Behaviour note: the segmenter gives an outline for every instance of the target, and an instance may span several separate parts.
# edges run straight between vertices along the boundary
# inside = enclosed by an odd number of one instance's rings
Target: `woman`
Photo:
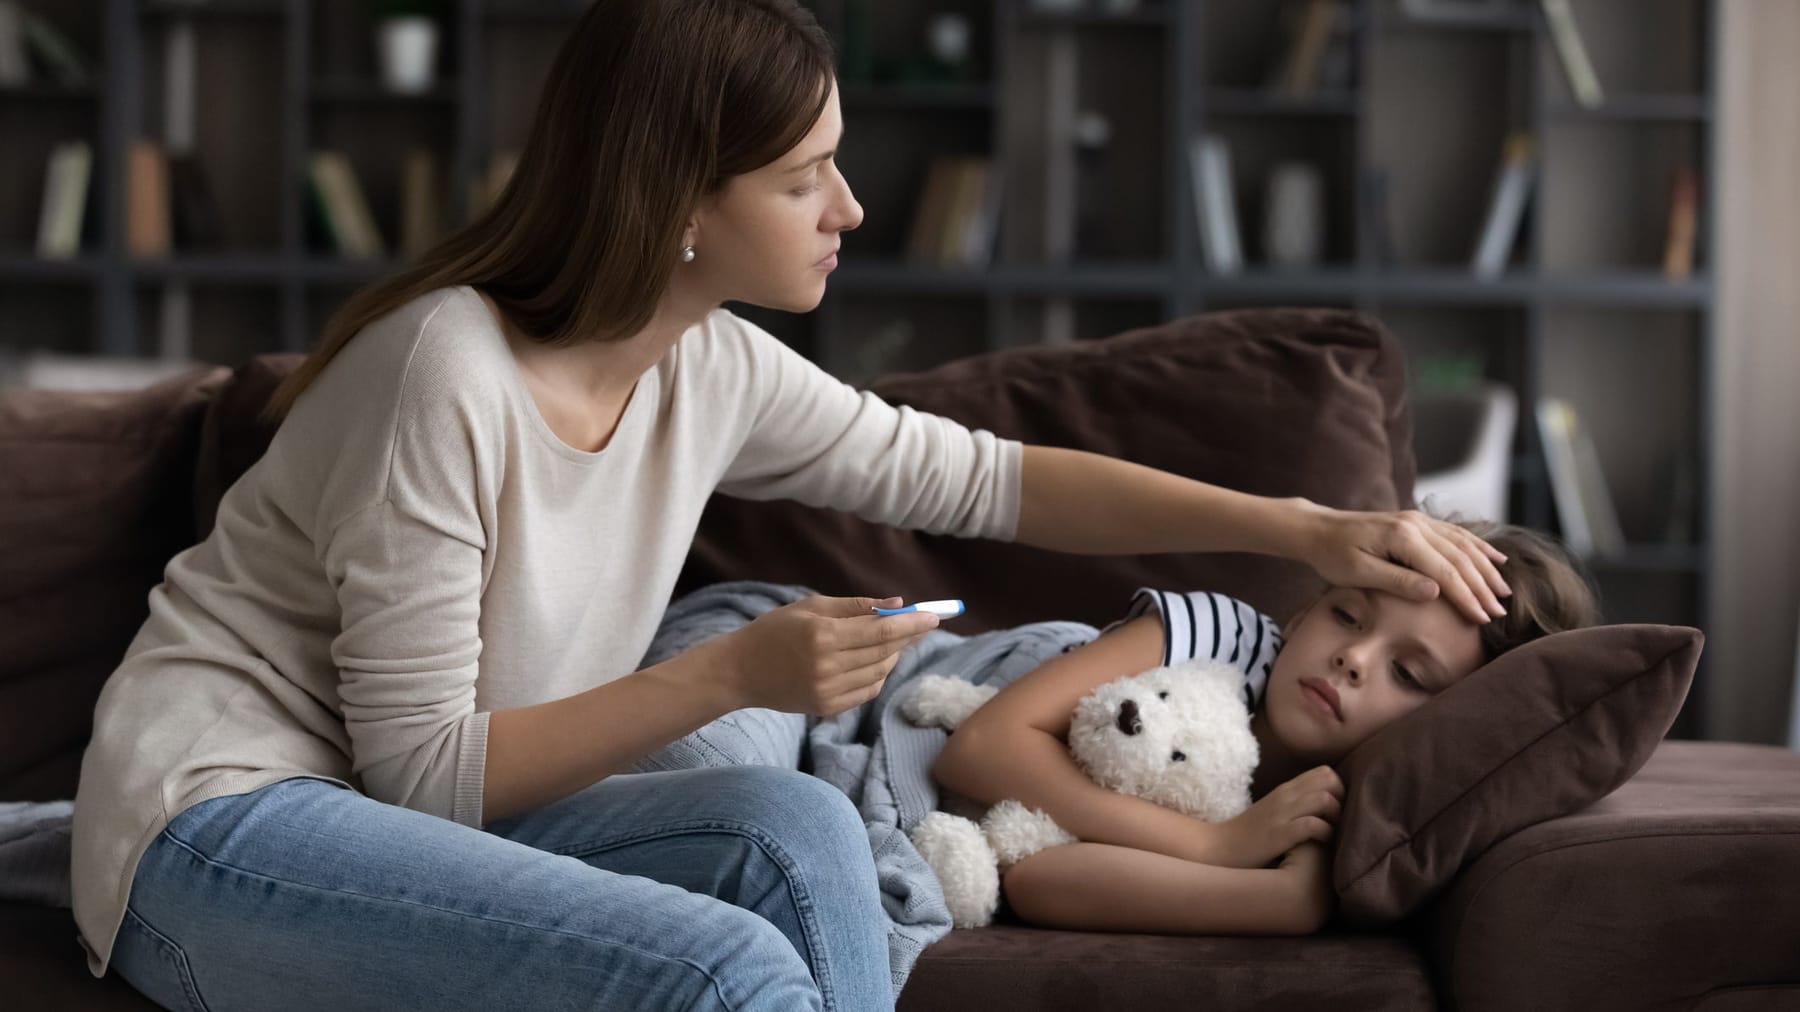
[[[858,395],[720,307],[729,299],[800,312],[818,304],[840,239],[862,216],[832,158],[842,128],[827,38],[792,0],[599,0],[579,20],[557,56],[514,180],[494,208],[410,269],[350,299],[270,407],[285,418],[266,455],[226,494],[212,536],[171,561],[142,630],[100,695],[74,821],[75,912],[96,976],[110,966],[165,1007],[883,1009],[894,1002],[873,863],[859,816],[842,794],[795,771],[743,768],[611,776],[638,758],[738,707],[832,714],[874,697],[900,650],[936,624],[931,615],[871,616],[871,598],[808,598],[644,671],[633,671],[655,630],[708,494],[794,498],[909,527],[1094,553],[1244,549],[1301,557],[1332,581],[1447,597],[1476,618],[1498,610],[1499,579],[1484,543],[1416,514],[1352,514],[1239,494],[1090,454],[1024,446]],[[1100,503],[1080,493],[1102,484],[1118,492]]]

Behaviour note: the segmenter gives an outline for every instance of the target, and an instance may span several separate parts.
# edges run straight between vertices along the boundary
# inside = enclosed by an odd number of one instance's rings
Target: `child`
[[[1040,666],[1004,689],[957,728],[932,768],[947,794],[989,806],[1009,797],[1041,810],[1082,842],[1044,850],[1002,871],[1003,901],[1026,922],[1053,927],[1176,934],[1309,933],[1322,927],[1333,907],[1326,845],[1338,816],[1344,789],[1332,767],[1362,741],[1501,653],[1548,633],[1594,624],[1598,609],[1586,582],[1556,542],[1522,527],[1450,518],[1508,556],[1499,570],[1514,591],[1506,615],[1479,627],[1440,596],[1422,603],[1375,591],[1330,586],[1284,625],[1223,594],[1138,591],[1127,617],[1107,627],[1098,638]],[[1097,785],[1072,761],[1065,741],[1075,703],[1103,682],[1197,657],[1226,660],[1242,668],[1260,759],[1252,784],[1253,806],[1232,820],[1211,824]]]

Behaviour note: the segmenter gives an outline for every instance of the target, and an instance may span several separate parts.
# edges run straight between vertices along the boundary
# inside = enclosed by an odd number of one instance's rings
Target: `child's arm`
[[[1101,684],[1156,667],[1163,657],[1160,619],[1152,614],[1136,618],[1087,644],[1051,660],[1004,688],[955,730],[932,768],[933,777],[947,789],[988,806],[1009,798],[1043,811],[1080,840],[1127,847],[1185,860],[1223,865],[1242,864],[1226,823],[1208,823],[1136,797],[1120,794],[1094,783],[1070,756],[1066,742],[1073,709],[1078,700]]]
[[[1191,862],[1152,852],[1096,843],[1079,843],[1043,849],[1006,871],[1002,884],[1009,905],[1025,922],[1054,928],[1166,934],[1310,934],[1324,926],[1334,907],[1327,848],[1311,841],[1290,851],[1278,868],[1226,868]]]

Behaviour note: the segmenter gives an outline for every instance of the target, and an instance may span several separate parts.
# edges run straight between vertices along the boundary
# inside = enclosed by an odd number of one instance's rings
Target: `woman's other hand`
[[[759,707],[818,716],[831,716],[874,699],[897,662],[900,651],[936,627],[939,620],[934,614],[918,612],[889,616],[874,615],[873,606],[898,606],[899,599],[843,598],[814,595],[768,612],[710,644],[725,655],[721,666],[736,708]]]
[[[1300,500],[1304,521],[1298,556],[1332,585],[1382,590],[1415,601],[1431,601],[1441,590],[1452,604],[1480,625],[1505,612],[1498,599],[1511,593],[1496,565],[1506,556],[1464,528],[1414,510],[1386,512],[1343,511]]]

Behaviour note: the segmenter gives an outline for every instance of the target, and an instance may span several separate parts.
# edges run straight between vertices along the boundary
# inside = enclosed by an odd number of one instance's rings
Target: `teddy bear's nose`
[[[1121,703],[1118,713],[1116,724],[1120,731],[1127,735],[1134,735],[1142,731],[1142,723],[1139,717],[1139,711],[1136,702],[1128,699]]]

